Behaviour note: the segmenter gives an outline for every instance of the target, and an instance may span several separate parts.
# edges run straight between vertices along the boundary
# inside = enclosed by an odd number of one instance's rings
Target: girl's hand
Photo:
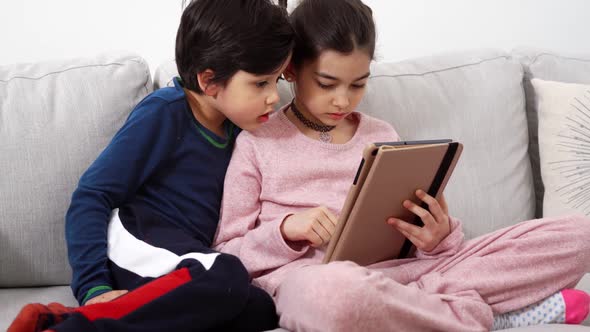
[[[281,228],[281,233],[284,239],[290,241],[308,241],[312,247],[318,247],[328,242],[334,232],[337,219],[326,207],[321,206],[321,207],[314,208],[298,213],[289,216],[284,219]]]
[[[89,300],[85,303],[85,305],[89,305],[99,303],[108,302],[115,299],[116,298],[125,294],[129,292],[126,290],[114,290],[102,294],[95,297]]]
[[[450,220],[448,214],[448,207],[443,194],[439,201],[432,197],[422,190],[416,190],[416,196],[424,202],[428,204],[429,211],[408,200],[403,201],[403,206],[422,219],[424,226],[420,227],[412,224],[400,219],[394,218],[390,218],[386,221],[394,227],[410,240],[417,248],[425,252],[433,250],[444,238],[450,234]]]

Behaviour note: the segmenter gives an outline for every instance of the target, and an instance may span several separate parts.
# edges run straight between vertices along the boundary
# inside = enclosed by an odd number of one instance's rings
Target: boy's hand
[[[448,207],[443,194],[439,201],[421,190],[416,190],[416,196],[424,202],[428,204],[429,210],[424,209],[409,200],[403,201],[403,206],[422,219],[424,226],[420,227],[396,218],[389,218],[387,222],[401,232],[405,236],[419,249],[425,252],[433,250],[444,238],[450,234],[450,222],[448,214]]]
[[[281,228],[281,233],[284,239],[290,241],[308,241],[312,247],[318,247],[328,242],[334,232],[337,219],[326,207],[321,206],[321,207],[314,208],[298,213],[289,216],[284,219]]]
[[[89,300],[85,303],[85,305],[89,305],[99,303],[108,302],[115,299],[116,298],[125,294],[129,292],[126,290],[114,290],[102,294],[95,297]]]

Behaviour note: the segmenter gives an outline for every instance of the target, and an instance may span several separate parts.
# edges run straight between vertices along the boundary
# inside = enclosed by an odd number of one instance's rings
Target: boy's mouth
[[[262,115],[257,118],[257,121],[260,123],[264,123],[268,121],[269,119],[270,113],[266,113]]]

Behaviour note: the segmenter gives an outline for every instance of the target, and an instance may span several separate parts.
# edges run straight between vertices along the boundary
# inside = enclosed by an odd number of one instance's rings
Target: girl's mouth
[[[339,120],[343,118],[348,114],[346,113],[329,113],[328,115],[331,119],[335,120]]]

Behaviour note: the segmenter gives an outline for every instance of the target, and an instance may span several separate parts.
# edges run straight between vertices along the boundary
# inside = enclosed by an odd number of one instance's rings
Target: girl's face
[[[298,69],[291,66],[287,69],[286,76],[293,79],[295,83],[296,106],[311,120],[316,120],[326,125],[332,125],[336,126],[355,110],[364,95],[365,88],[370,71],[371,56],[361,49],[355,49],[351,54],[345,54],[330,50],[322,51],[315,61],[304,62]]]

